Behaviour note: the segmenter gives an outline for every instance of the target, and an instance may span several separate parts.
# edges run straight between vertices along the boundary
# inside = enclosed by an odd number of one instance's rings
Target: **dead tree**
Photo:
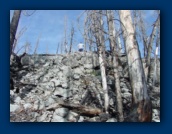
[[[12,52],[14,42],[17,29],[20,17],[21,13],[21,10],[14,10],[14,14],[10,25],[10,57]]]
[[[143,18],[143,14],[141,10],[139,10],[138,13],[139,23],[138,21],[138,26],[141,32],[141,36],[143,41],[144,53],[144,57],[146,57],[147,51],[147,41],[146,37],[147,39],[146,33],[145,24]]]
[[[108,93],[107,84],[105,64],[105,60],[103,54],[105,49],[104,48],[105,42],[104,44],[103,31],[103,27],[102,23],[103,19],[102,21],[101,11],[98,12],[100,13],[96,13],[94,10],[91,18],[93,22],[92,30],[94,34],[97,44],[98,48],[98,52],[100,67],[102,80],[102,84],[104,93],[104,108],[106,113],[108,113],[109,102],[109,98]]]
[[[107,10],[107,20],[109,32],[110,43],[112,51],[113,59],[114,74],[115,82],[115,86],[116,98],[117,106],[117,110],[119,114],[119,120],[121,123],[124,119],[123,114],[123,108],[121,94],[120,83],[118,69],[118,58],[117,49],[117,45],[115,41],[115,30],[113,18],[113,11],[111,10]]]
[[[31,52],[31,43],[27,41],[25,45],[24,45],[16,51],[16,55],[18,55],[19,52],[23,49],[24,49],[24,53],[29,53],[30,50]]]
[[[74,31],[74,27],[72,23],[71,27],[71,31],[70,40],[70,44],[69,53],[71,53],[72,49],[73,41]]]
[[[65,15],[64,26],[64,41],[65,53],[67,53],[67,36],[66,38],[67,31],[67,17]]]
[[[131,15],[129,10],[119,10],[119,14],[122,27],[123,31],[123,35],[124,37],[126,50],[128,62],[130,78],[132,91],[132,108],[129,117],[126,119],[129,121],[138,122],[151,122],[152,118],[152,112],[151,101],[147,91],[147,86],[145,76],[141,59],[139,52],[138,45],[136,40],[135,33],[132,23]]]
[[[60,43],[58,43],[56,52],[56,56],[58,54]]]
[[[153,84],[152,85],[154,86],[157,80],[157,66],[158,62],[157,64],[158,60],[158,51],[160,43],[160,35],[159,30],[157,34],[156,45],[155,54],[154,63],[153,76]]]
[[[27,29],[26,27],[23,27],[16,35],[13,46],[12,51],[13,54],[15,50],[17,45],[20,38],[24,33]]]
[[[35,46],[34,53],[32,54],[36,55],[37,53],[37,51],[39,43],[40,35],[37,40],[37,42]]]
[[[151,56],[152,48],[153,44],[156,34],[157,29],[159,22],[160,18],[160,14],[159,14],[154,24],[153,25],[152,33],[151,33],[149,42],[147,55],[146,60],[146,65],[148,72],[147,70],[148,74],[146,75],[147,77],[147,81],[149,81],[150,74],[150,70]]]

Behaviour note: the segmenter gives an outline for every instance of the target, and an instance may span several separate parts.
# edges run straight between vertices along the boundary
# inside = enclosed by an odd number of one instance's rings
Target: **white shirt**
[[[79,49],[83,49],[84,48],[84,44],[80,43],[79,42],[78,47]]]

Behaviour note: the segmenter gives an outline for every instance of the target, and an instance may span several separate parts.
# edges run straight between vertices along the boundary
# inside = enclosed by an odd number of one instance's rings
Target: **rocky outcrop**
[[[104,93],[102,89],[100,68],[99,66],[98,57],[96,53],[90,53],[75,53],[64,55],[28,55],[26,54],[22,57],[18,59],[18,57],[13,55],[10,61],[10,121],[15,122],[84,122],[117,122],[116,101],[115,88],[113,74],[113,68],[111,62],[111,57],[112,56],[108,55],[107,60],[108,65],[107,68],[107,76],[108,92],[110,101],[109,114],[105,114],[103,107],[104,101],[103,97]],[[120,55],[120,64],[119,68],[120,76],[120,83],[122,95],[124,110],[124,115],[126,118],[131,107],[132,96],[128,73],[128,68],[126,59],[126,55]],[[152,99],[153,107],[153,121],[157,122],[160,121],[160,108],[159,87],[155,87],[150,93]]]

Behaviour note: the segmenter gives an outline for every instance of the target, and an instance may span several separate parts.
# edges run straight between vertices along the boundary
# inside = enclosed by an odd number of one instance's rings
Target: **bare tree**
[[[147,39],[145,38],[147,38],[145,26],[145,23],[143,19],[143,13],[141,12],[144,12],[140,10],[136,11],[138,12],[138,20],[139,18],[138,26],[141,32],[141,37],[143,41],[144,53],[144,57],[146,57],[147,51]]]
[[[21,10],[14,10],[14,14],[10,25],[10,57],[12,52],[14,42],[17,29],[20,17],[21,13]]]
[[[93,22],[93,24],[92,28],[97,44],[98,48],[98,52],[100,67],[102,80],[102,84],[104,93],[104,104],[105,112],[108,113],[109,102],[109,98],[108,93],[107,84],[105,64],[105,60],[103,54],[104,49],[105,51],[104,47],[105,43],[104,45],[103,30],[103,25],[102,21],[103,22],[101,14],[102,11],[98,11],[98,12],[97,14],[94,10],[91,18]]]
[[[13,48],[12,49],[12,53],[14,53],[16,47],[20,38],[24,33],[27,29],[26,27],[23,27],[16,35],[14,42]]]
[[[37,53],[37,51],[39,43],[40,35],[37,40],[37,42],[35,46],[34,53],[32,54],[36,55]]]
[[[65,53],[67,53],[67,36],[66,38],[67,32],[67,17],[65,15],[64,24],[64,41]]]
[[[157,18],[154,24],[153,25],[152,33],[151,34],[149,40],[148,48],[146,60],[146,76],[147,82],[151,83],[150,82],[150,79],[149,79],[151,75],[150,73],[151,69],[150,65],[151,63],[151,54],[154,40],[156,36],[157,28],[159,23],[160,17],[160,13],[159,13]]]
[[[73,41],[74,31],[74,27],[72,23],[71,28],[70,40],[70,44],[69,53],[71,53],[72,49]]]
[[[46,54],[49,54],[49,51],[48,46],[50,45],[46,44]]]
[[[19,52],[23,49],[24,49],[24,53],[29,53],[30,50],[31,52],[31,43],[27,41],[28,42],[24,43],[26,44],[21,47],[16,51],[16,55],[18,55]]]
[[[132,23],[131,15],[129,10],[120,10],[119,13],[120,19],[122,24],[123,34],[125,40],[125,44],[127,56],[128,61],[130,78],[132,90],[132,108],[130,114],[130,115],[128,118],[129,121],[132,121],[137,122],[135,121],[144,122],[150,122],[152,118],[152,112],[151,101],[147,91],[147,86],[145,76],[141,59],[139,52],[138,45],[136,40],[135,33]]]
[[[116,47],[117,45],[115,41],[115,30],[113,18],[113,11],[111,10],[107,10],[107,21],[109,30],[110,42],[111,47],[113,56],[113,63],[114,71],[115,85],[116,91],[115,89],[116,94],[117,108],[117,110],[119,114],[119,120],[121,123],[124,119],[123,114],[123,108],[121,94],[120,83],[118,69],[118,60],[117,47]]]
[[[154,63],[153,76],[153,84],[152,85],[154,86],[157,80],[157,69],[158,55],[158,51],[160,43],[159,44],[160,40],[160,35],[159,30],[157,34],[156,45],[155,54]]]
[[[56,52],[56,56],[58,54],[60,43],[58,43]]]

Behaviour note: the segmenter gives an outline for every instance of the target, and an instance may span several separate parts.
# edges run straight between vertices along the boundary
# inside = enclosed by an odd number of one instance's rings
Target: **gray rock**
[[[87,69],[92,69],[93,67],[93,65],[91,64],[84,64],[84,68]]]
[[[70,111],[67,116],[66,119],[71,122],[76,122],[76,119],[78,115],[77,113]]]
[[[82,75],[84,71],[84,67],[83,66],[79,66],[81,67],[75,68],[74,67],[73,71],[74,74],[78,74]]]
[[[54,85],[56,87],[61,85],[61,84],[60,80],[54,79],[52,79],[51,82],[52,82],[51,85],[53,86]]]
[[[70,111],[66,108],[59,108],[55,110],[55,114],[60,115],[58,116],[65,117],[69,112]]]
[[[83,122],[84,121],[84,117],[82,116],[80,116],[78,122]]]
[[[124,93],[128,93],[129,91],[129,89],[125,88],[121,88],[121,92]]]
[[[64,66],[63,66],[60,68],[63,72],[63,76],[68,77],[72,76],[72,72],[70,67]]]
[[[55,101],[52,97],[49,97],[48,100],[45,101],[45,105],[46,107],[56,102]]]
[[[29,103],[27,103],[23,105],[25,110],[32,108],[32,105]]]
[[[10,104],[10,112],[14,112],[19,110],[20,108],[20,106],[15,104]]]
[[[73,77],[73,79],[78,80],[80,77],[80,75],[78,74],[74,74]]]
[[[66,122],[68,121],[64,118],[56,114],[53,114],[53,116],[51,122]]]
[[[31,64],[31,60],[29,56],[27,55],[25,55],[25,56],[21,58],[21,64],[23,65],[27,65]],[[33,64],[33,63],[32,62],[32,64]]]
[[[39,117],[37,117],[37,121],[40,122],[46,121],[45,120],[49,113],[48,112],[44,112],[43,115],[42,115]]]
[[[128,92],[124,93],[123,92],[122,97],[128,100],[129,101],[131,101],[132,97],[132,94],[130,93],[126,93]]]
[[[115,118],[111,118],[106,121],[107,122],[117,122],[117,119]]]
[[[64,82],[63,81],[62,86],[63,88],[67,89],[69,87],[68,83]]]

